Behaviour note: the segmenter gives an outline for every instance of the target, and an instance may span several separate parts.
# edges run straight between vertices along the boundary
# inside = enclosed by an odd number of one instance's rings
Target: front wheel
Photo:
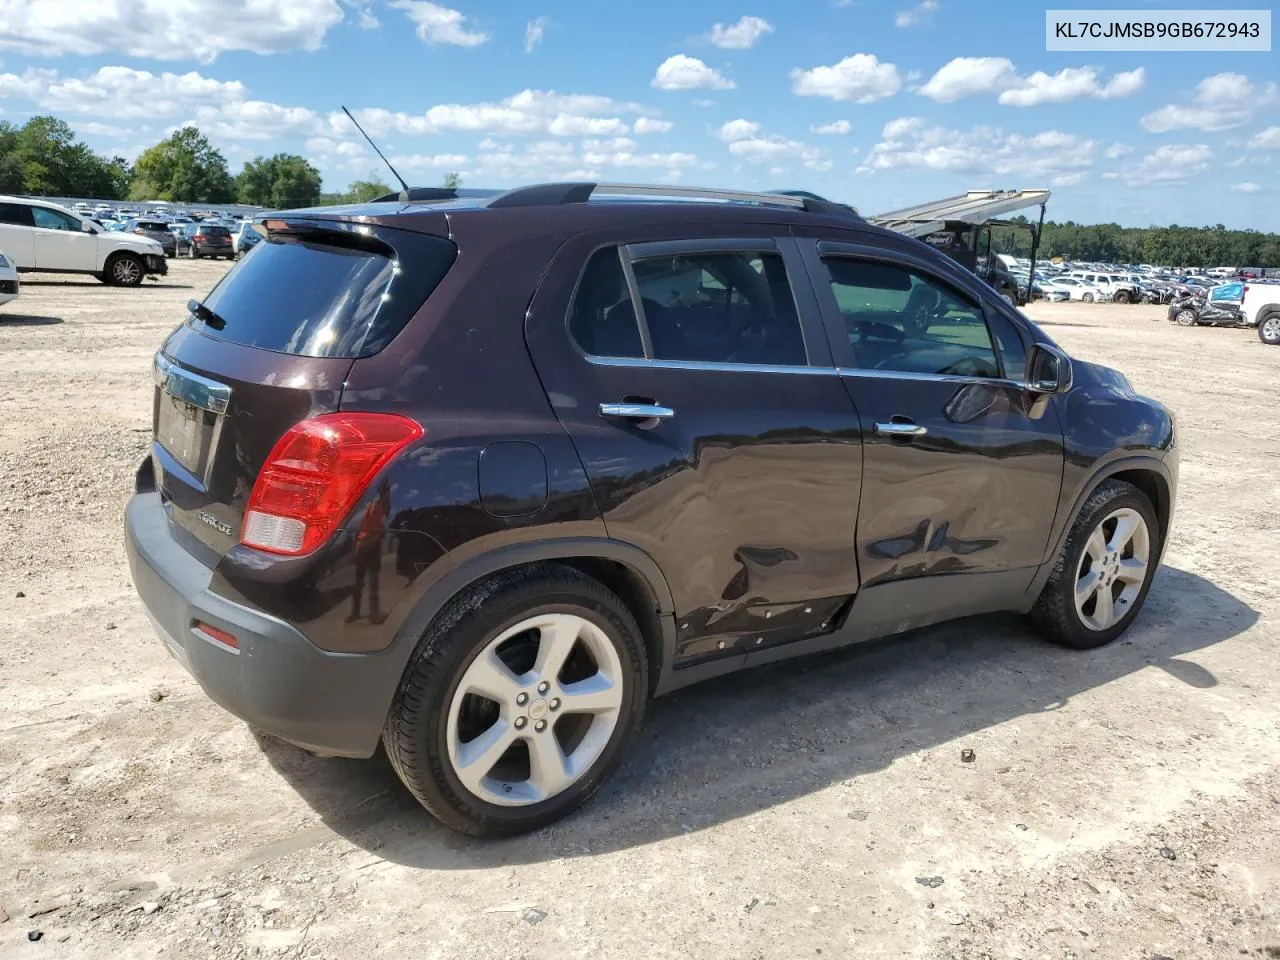
[[[1114,303],[1129,303],[1131,298],[1127,291],[1118,291],[1113,298]]]
[[[1073,649],[1090,649],[1108,644],[1128,628],[1145,600],[1161,553],[1161,533],[1151,501],[1138,488],[1119,480],[1108,480],[1099,485],[1083,506],[1057,558],[1055,566],[1032,611],[1031,620],[1048,640]]]
[[[566,566],[545,565],[498,575],[455,599],[424,635],[410,661],[388,716],[382,739],[394,769],[415,797],[443,823],[474,836],[501,836],[531,831],[562,818],[589,799],[619,763],[641,718],[648,689],[644,647],[636,621],[624,603],[604,585]]]
[[[139,258],[131,254],[118,254],[107,266],[105,272],[109,283],[116,286],[135,287],[141,284],[145,273],[143,265]]]
[[[1082,296],[1082,302],[1090,303],[1094,301],[1094,294],[1086,292]]]
[[[1189,309],[1185,309],[1179,311],[1176,315],[1175,320],[1178,325],[1187,326],[1195,326],[1198,321],[1198,316],[1195,311]]]

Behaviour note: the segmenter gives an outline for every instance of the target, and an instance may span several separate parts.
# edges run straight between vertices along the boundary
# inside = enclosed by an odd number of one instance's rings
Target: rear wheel
[[[648,687],[643,643],[633,615],[611,590],[569,567],[550,565],[502,574],[457,598],[427,631],[410,661],[390,711],[382,739],[393,766],[410,791],[436,817],[455,829],[477,836],[509,835],[536,829],[561,818],[589,799],[621,760],[642,715]]]
[[[1198,322],[1198,316],[1194,310],[1188,309],[1182,309],[1176,315],[1175,320],[1178,325],[1187,326],[1195,326]]]
[[[1121,290],[1122,291],[1117,291],[1112,300],[1117,303],[1129,303],[1131,298],[1127,291]]]
[[[1082,295],[1082,301],[1090,303],[1094,301],[1094,296],[1091,292],[1087,292]]]
[[[1266,316],[1259,322],[1258,329],[1259,339],[1264,343],[1270,345],[1280,345],[1280,313],[1273,313]]]
[[[1032,621],[1048,640],[1075,649],[1090,649],[1108,644],[1125,631],[1144,602],[1161,553],[1161,534],[1153,506],[1139,489],[1123,481],[1109,480],[1102,483],[1085,502],[1057,558],[1055,566],[1031,613]]]

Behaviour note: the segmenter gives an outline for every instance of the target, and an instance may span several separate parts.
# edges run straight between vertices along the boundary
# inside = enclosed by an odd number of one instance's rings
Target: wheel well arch
[[[669,585],[655,561],[645,551],[620,541],[589,538],[573,538],[516,545],[470,559],[449,571],[430,587],[398,631],[394,646],[402,650],[406,661],[429,626],[456,597],[497,576],[518,570],[554,563],[573,568],[615,592],[636,618],[649,662],[649,695],[653,695],[674,654],[675,634],[672,615],[674,604]]]
[[[1167,537],[1172,507],[1171,495],[1166,478],[1156,470],[1142,467],[1121,470],[1099,479],[1098,484],[1105,479],[1113,479],[1129,483],[1141,491],[1149,499],[1156,510],[1162,543]]]

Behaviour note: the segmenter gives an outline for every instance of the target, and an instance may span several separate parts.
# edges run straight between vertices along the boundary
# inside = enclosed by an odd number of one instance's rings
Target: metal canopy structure
[[[919,237],[944,229],[948,221],[980,225],[997,216],[1024,208],[1044,205],[1050,197],[1049,189],[1025,189],[1021,190],[973,190],[960,195],[870,217],[873,223],[913,237]]]

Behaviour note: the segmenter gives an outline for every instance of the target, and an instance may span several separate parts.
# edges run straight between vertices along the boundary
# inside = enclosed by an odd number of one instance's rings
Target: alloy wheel
[[[114,280],[121,284],[131,284],[139,280],[141,268],[135,260],[125,257],[116,261],[112,269],[112,273]]]
[[[447,755],[455,775],[467,790],[484,801],[503,806],[525,806],[553,798],[586,774],[604,751],[618,723],[623,702],[624,671],[614,645],[601,628],[581,616],[553,613],[536,615],[510,627],[488,642],[465,670],[450,703],[446,732]]]
[[[1280,316],[1273,315],[1263,320],[1259,327],[1259,331],[1260,339],[1267,344],[1276,345],[1280,345]]]
[[[1197,315],[1194,311],[1187,309],[1179,312],[1176,316],[1176,321],[1179,325],[1188,326],[1192,326],[1196,324],[1197,320]]]
[[[1150,534],[1145,520],[1137,510],[1126,507],[1112,512],[1097,525],[1087,541],[1077,567],[1074,596],[1077,613],[1087,629],[1100,632],[1109,629],[1121,620],[1133,608],[1146,580],[1150,559]]]

